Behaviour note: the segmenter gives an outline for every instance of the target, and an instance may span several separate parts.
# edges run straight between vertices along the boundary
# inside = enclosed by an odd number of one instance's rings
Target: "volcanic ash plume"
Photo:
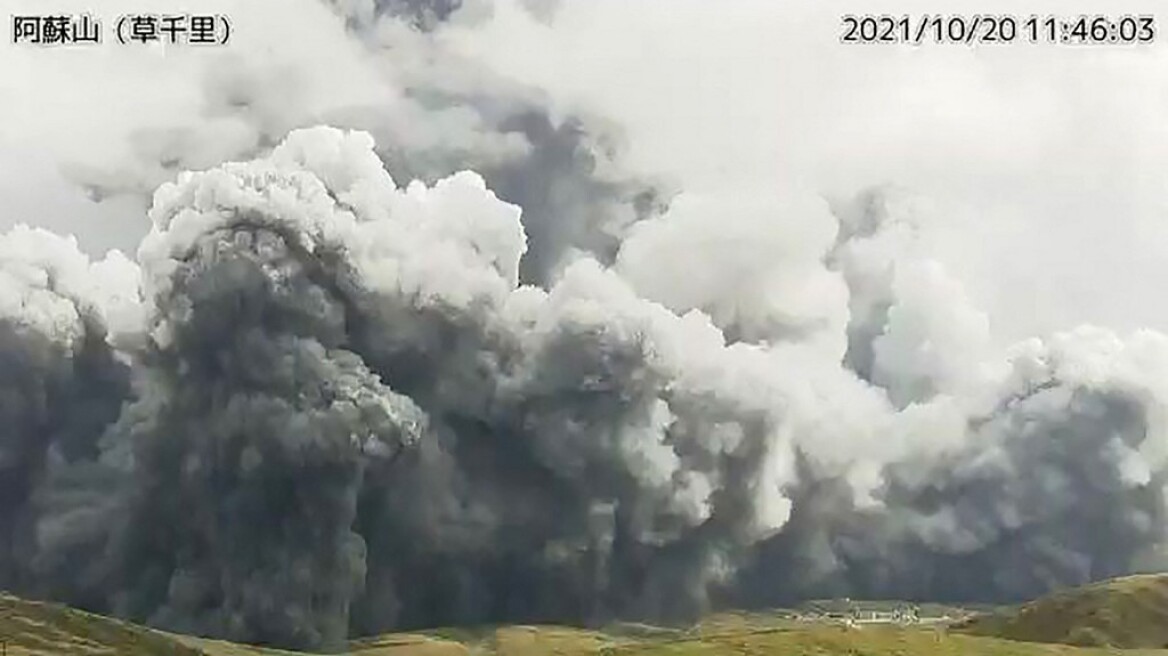
[[[265,26],[272,12],[280,12],[288,33],[269,28],[271,44],[242,43],[229,54],[203,59],[182,82],[197,105],[127,127],[126,154],[67,167],[71,178],[97,198],[126,196],[148,206],[152,191],[184,170],[204,170],[226,162],[267,156],[291,129],[325,124],[370,132],[375,138],[378,155],[392,176],[404,182],[417,178],[431,184],[465,170],[474,170],[500,199],[520,207],[528,249],[519,264],[522,282],[548,287],[578,252],[611,264],[630,225],[660,213],[670,194],[662,184],[628,171],[620,158],[625,145],[621,128],[581,109],[565,116],[545,91],[519,83],[453,50],[435,33],[478,11],[458,0],[301,0],[293,10],[274,0],[250,5],[246,12]],[[311,37],[314,49],[288,48],[286,43]],[[133,234],[122,247],[135,248],[141,234]],[[493,3],[475,1],[474,6],[488,11]]]
[[[36,571],[41,564],[37,541],[36,510],[45,492],[50,472],[96,458],[103,429],[117,417],[123,399],[128,395],[129,367],[113,353],[108,330],[110,323],[135,319],[137,267],[116,253],[95,264],[80,253],[75,242],[41,230],[20,226],[0,237],[0,507],[0,584],[29,589],[43,589]]]
[[[321,127],[293,132],[266,157],[182,175],[157,190],[137,265],[115,255],[92,265],[66,240],[23,227],[0,239],[3,524],[2,585],[182,631],[296,648],[339,648],[347,637],[399,628],[497,622],[691,619],[716,602],[769,605],[826,595],[965,600],[1018,599],[1062,585],[1165,565],[1168,337],[1148,331],[1125,338],[1089,327],[993,352],[986,318],[915,241],[912,214],[896,193],[880,189],[841,206],[781,197],[734,201],[683,196],[667,212],[636,224],[610,259],[575,253],[544,287],[522,283],[530,247],[520,208],[500,200],[473,171],[399,187],[367,134]]]
[[[1058,588],[1138,571],[1168,568],[1168,436],[1166,432],[1168,337],[1150,330],[1124,337],[1091,326],[1021,343],[996,357],[989,348],[986,321],[942,269],[917,252],[912,215],[900,194],[880,189],[836,210],[841,219],[840,240],[830,259],[850,283],[852,312],[845,363],[887,395],[897,412],[870,416],[874,441],[886,449],[870,461],[882,463],[868,499],[860,479],[826,471],[812,456],[801,459],[802,486],[794,493],[794,511],[784,530],[759,548],[732,596],[766,605],[823,595],[965,601],[1018,601]]]
[[[155,227],[139,249],[145,319],[126,347],[134,364],[134,399],[111,426],[96,468],[109,480],[106,533],[60,521],[49,505],[38,522],[57,531],[52,549],[89,544],[100,564],[86,573],[86,585],[54,587],[57,595],[173,629],[302,648],[337,647],[351,631],[518,618],[596,620],[614,616],[691,617],[705,608],[710,584],[727,579],[744,548],[781,527],[790,509],[781,489],[792,478],[792,451],[780,428],[780,395],[758,347],[725,346],[722,334],[700,313],[681,316],[637,296],[623,280],[590,258],[579,259],[550,290],[519,285],[519,264],[526,247],[518,208],[499,201],[473,172],[399,188],[385,171],[367,134],[318,128],[293,133],[267,158],[185,175],[158,190],[150,215]],[[21,473],[37,471],[51,412],[32,415],[18,445]],[[38,336],[45,346],[21,344],[18,356],[43,353],[33,373],[70,357],[68,336]]]

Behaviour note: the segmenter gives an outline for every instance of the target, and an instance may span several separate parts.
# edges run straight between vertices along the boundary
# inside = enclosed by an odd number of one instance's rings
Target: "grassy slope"
[[[177,656],[198,656],[198,651],[180,644],[167,635],[123,622],[55,605],[22,600],[0,593],[0,642],[6,642],[8,656],[42,655],[63,656],[84,655],[151,656],[163,654]]]
[[[1017,640],[1121,647],[1168,647],[1168,574],[1126,577],[1056,593],[1024,605],[1016,610],[978,618],[960,629],[973,634],[998,636]]]
[[[414,634],[393,634],[355,641],[348,653],[357,656],[567,656],[591,654],[613,656],[684,656],[774,654],[786,656],[956,656],[966,654],[981,656],[1101,656],[1115,651],[1019,641],[975,634],[979,632],[1013,637],[1036,616],[1032,610],[1024,622],[1004,616],[972,623],[959,632],[927,627],[867,626],[849,629],[838,625],[800,623],[767,613],[723,613],[711,617],[693,629],[679,630],[632,624],[615,625],[602,632],[560,627],[515,626],[477,630],[453,629]],[[8,656],[124,655],[129,656],[282,656],[284,652],[164,633],[55,605],[23,601],[0,594],[0,638],[8,639]],[[1127,618],[1133,608],[1148,610],[1164,599],[1160,582],[1124,579],[1103,588],[1119,597],[1107,606]],[[1125,656],[1168,656],[1168,650],[1126,650]],[[1149,619],[1141,614],[1133,631],[1153,633]],[[1062,626],[1064,614],[1060,611],[1050,620],[1036,623],[1043,627]],[[1061,637],[1055,632],[1035,634],[1032,639]],[[1090,597],[1094,586],[1078,593]],[[1134,595],[1139,603],[1128,601]]]

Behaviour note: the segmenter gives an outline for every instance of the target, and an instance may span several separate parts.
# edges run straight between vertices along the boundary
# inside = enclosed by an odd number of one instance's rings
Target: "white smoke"
[[[19,225],[0,238],[0,260],[6,265],[0,272],[0,319],[20,329],[32,331],[54,342],[72,349],[87,330],[84,321],[88,313],[105,324],[130,328],[140,321],[137,266],[118,251],[111,252],[101,261],[93,263],[79,251],[75,238],[63,238],[45,230]]]

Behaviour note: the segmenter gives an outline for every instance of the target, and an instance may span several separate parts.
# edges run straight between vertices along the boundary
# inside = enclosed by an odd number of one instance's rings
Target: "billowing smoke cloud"
[[[583,253],[610,264],[631,224],[660,213],[672,194],[667,183],[630,172],[619,162],[625,139],[618,125],[580,109],[564,115],[543,91],[502,77],[476,61],[451,51],[432,31],[445,21],[472,22],[494,3],[435,0],[325,2],[346,21],[349,33],[336,34],[323,5],[314,8],[330,37],[329,52],[354,71],[353,81],[339,80],[315,58],[291,57],[292,61],[223,57],[197,69],[197,91],[201,96],[196,118],[159,119],[156,126],[131,129],[129,153],[116,167],[101,163],[69,166],[69,174],[100,200],[129,195],[147,199],[156,187],[183,170],[201,170],[225,161],[266,155],[290,129],[324,123],[369,131],[376,138],[380,157],[391,174],[402,180],[420,179],[431,183],[465,169],[477,171],[500,198],[519,207],[530,248],[520,264],[522,281],[547,286],[566,263]]]
[[[333,1],[312,6],[321,25],[342,14],[317,46],[333,55],[283,61],[216,59],[199,68],[202,105],[192,114],[133,126],[127,156],[68,171],[95,195],[149,196],[149,230],[133,262],[115,253],[93,264],[68,240],[22,226],[0,240],[0,586],[177,630],[296,648],[338,648],[348,636],[423,626],[520,621],[682,620],[718,604],[769,605],[828,595],[988,601],[1019,599],[1067,584],[1168,565],[1168,336],[1147,329],[1127,336],[1088,326],[999,348],[986,315],[920,239],[930,208],[909,191],[883,186],[831,203],[783,179],[758,187],[676,189],[625,166],[621,131],[593,114],[498,74],[450,44],[512,2]],[[549,22],[557,3],[528,2],[521,10]],[[328,60],[354,73],[336,77]]]
[[[1029,599],[1056,587],[1168,567],[1168,511],[1163,372],[1168,341],[1163,334],[1145,330],[1126,338],[1093,326],[1019,344],[995,361],[986,345],[986,322],[936,264],[912,256],[912,208],[899,193],[880,190],[863,194],[841,212],[843,238],[832,254],[852,284],[853,323],[849,327],[849,359],[866,380],[879,384],[899,410],[888,429],[899,439],[922,437],[917,450],[888,461],[871,499],[863,499],[844,477],[815,475],[812,459],[802,459],[806,484],[795,493],[793,517],[782,533],[762,545],[731,595],[740,603],[771,604],[822,595],[967,601]]]
[[[365,631],[438,622],[485,622],[516,617],[598,619],[614,615],[690,617],[705,609],[708,585],[729,573],[727,560],[782,525],[790,508],[782,492],[792,454],[775,410],[780,400],[771,384],[745,385],[740,369],[764,363],[749,345],[726,349],[721,333],[699,314],[680,316],[636,296],[625,282],[590,259],[578,260],[549,290],[519,285],[519,264],[526,245],[518,208],[499,201],[473,172],[399,189],[380,164],[368,135],[321,129],[294,133],[266,159],[183,176],[154,195],[153,230],[139,250],[147,315],[143,344],[134,350],[139,391],[112,429],[111,450],[128,447],[134,455],[118,491],[121,517],[104,539],[109,610],[166,627],[297,647],[337,646],[349,633],[349,615]]]
[[[177,630],[304,648],[337,647],[348,635],[399,627],[526,620],[599,622],[612,617],[675,619],[696,616],[717,599],[770,604],[828,592],[918,598],[1010,598],[1160,563],[1165,523],[1162,365],[1168,364],[1168,338],[1149,332],[1125,341],[1097,329],[1022,344],[997,361],[961,366],[971,355],[933,346],[969,342],[984,320],[949,290],[945,274],[890,235],[907,226],[875,191],[856,202],[867,228],[830,230],[810,229],[832,216],[822,204],[790,229],[742,218],[742,241],[800,236],[815,258],[798,249],[777,263],[746,259],[677,297],[638,263],[684,252],[716,262],[719,250],[686,243],[719,216],[688,200],[632,233],[612,270],[587,256],[572,263],[548,289],[520,284],[520,262],[528,247],[518,208],[499,200],[474,172],[400,187],[383,168],[369,135],[318,128],[293,133],[266,158],[181,176],[155,193],[152,230],[140,247],[142,310],[124,293],[121,360],[98,328],[88,327],[106,369],[127,358],[134,362],[135,389],[96,384],[94,367],[58,370],[84,354],[80,303],[44,279],[10,315],[43,328],[11,346],[20,376],[41,376],[44,401],[16,398],[10,444],[15,506],[5,511],[28,529],[10,537],[8,583]],[[831,321],[850,296],[879,296],[880,313],[853,313],[865,330]],[[799,289],[820,278],[837,300],[826,308],[766,289]],[[67,414],[82,425],[58,438],[49,402],[92,406],[103,412]],[[863,377],[841,365],[867,335],[872,356]],[[884,268],[883,284],[855,289],[858,273]],[[721,288],[763,290],[755,309]],[[740,217],[762,217],[791,207],[780,203],[742,210]],[[79,577],[67,555],[79,549],[91,564]],[[41,304],[76,319],[60,328]],[[9,257],[5,271],[22,272],[28,261]],[[57,400],[54,384],[73,391]]]
[[[0,545],[0,580],[19,588],[38,589],[37,509],[48,472],[96,458],[103,430],[116,418],[129,390],[129,368],[116,356],[108,338],[109,323],[132,316],[136,290],[136,267],[116,253],[94,265],[78,251],[76,243],[41,230],[21,226],[0,237],[0,373]]]

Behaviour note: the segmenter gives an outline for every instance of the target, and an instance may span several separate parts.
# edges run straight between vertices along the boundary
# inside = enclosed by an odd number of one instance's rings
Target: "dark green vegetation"
[[[354,641],[347,653],[357,656],[544,656],[552,655],[661,656],[779,655],[788,656],[960,656],[1096,656],[1127,648],[1124,656],[1168,656],[1168,636],[1168,575],[1125,578],[1058,593],[1017,608],[988,613],[950,627],[938,622],[903,626],[889,623],[848,623],[823,619],[820,614],[887,612],[907,606],[898,602],[809,602],[796,611],[714,614],[692,628],[669,628],[627,623],[613,625],[601,631],[551,626],[520,626],[446,629],[410,634],[392,634]],[[278,656],[286,652],[170,634],[52,604],[26,601],[0,594],[0,638],[7,641],[8,656]],[[962,609],[924,604],[916,607],[922,617],[959,616]],[[798,613],[816,613],[817,621],[798,620]]]

